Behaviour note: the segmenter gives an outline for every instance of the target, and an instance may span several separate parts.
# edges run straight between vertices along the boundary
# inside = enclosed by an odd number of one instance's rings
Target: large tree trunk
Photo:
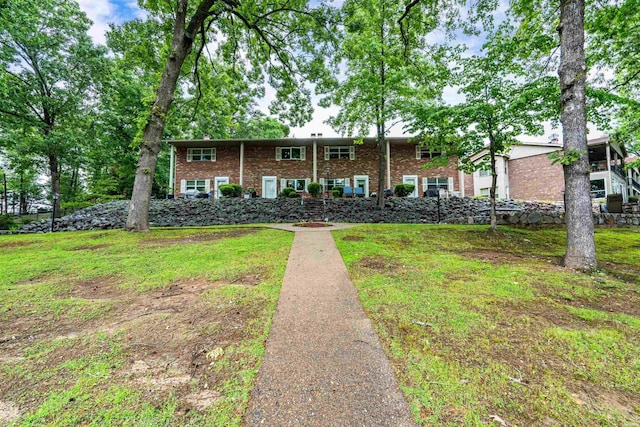
[[[377,201],[377,206],[381,209],[383,209],[385,205],[385,193],[384,195],[386,176],[386,161],[387,157],[386,152],[386,142],[384,137],[384,133],[379,130],[377,136],[378,158],[378,178]]]
[[[495,232],[497,229],[496,206],[496,198],[497,176],[496,166],[495,149],[495,143],[490,133],[490,157],[492,180],[492,184],[490,188],[490,231]]]
[[[54,218],[58,218],[61,216],[60,201],[60,170],[58,160],[56,155],[49,155],[49,167],[51,179],[52,203],[53,212]]]
[[[564,259],[565,267],[588,270],[596,269],[596,258],[588,162],[588,149],[586,137],[586,103],[585,92],[586,68],[584,50],[584,0],[561,0],[561,20],[559,28],[561,47],[561,59],[559,73],[560,80],[562,109],[561,120],[563,128],[564,152],[574,154],[580,153],[578,160],[570,164],[564,165],[565,189],[565,219],[567,231],[566,252]]]
[[[179,0],[176,14],[171,54],[168,57],[164,71],[156,93],[156,98],[151,108],[149,119],[144,130],[138,166],[136,172],[128,216],[125,227],[126,231],[149,231],[149,207],[158,155],[160,150],[166,115],[173,100],[173,96],[183,63],[186,57],[191,51],[193,44],[193,36],[203,23],[209,9],[214,0],[203,0],[199,5],[197,11],[186,29],[186,17],[188,0]]]

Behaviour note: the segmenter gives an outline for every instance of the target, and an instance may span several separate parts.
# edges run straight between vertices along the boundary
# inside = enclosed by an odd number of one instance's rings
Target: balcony
[[[623,179],[627,180],[626,179],[625,171],[621,165],[617,165],[613,164],[615,165],[611,165],[611,171]]]

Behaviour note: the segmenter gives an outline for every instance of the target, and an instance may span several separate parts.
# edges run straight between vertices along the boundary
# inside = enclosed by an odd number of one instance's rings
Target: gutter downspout
[[[465,173],[460,169],[458,169],[459,177],[459,190],[461,197],[465,197]],[[459,158],[458,160],[458,166],[462,165],[461,164],[461,162]]]
[[[608,140],[606,143],[607,171],[608,175],[608,180],[606,188],[606,195],[612,194],[613,190],[612,189],[612,182],[611,163],[611,159],[610,144]]]

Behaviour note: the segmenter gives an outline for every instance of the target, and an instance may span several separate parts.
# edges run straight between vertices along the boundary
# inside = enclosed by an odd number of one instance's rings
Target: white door
[[[277,194],[277,177],[273,176],[262,176],[262,197],[271,199],[276,198]]]
[[[222,196],[221,192],[219,190],[219,186],[227,184],[229,184],[229,177],[215,177],[214,182],[214,197],[219,200]]]
[[[369,179],[367,175],[357,175],[355,176],[354,177],[354,189],[360,187],[358,188],[363,188],[363,191],[364,197],[369,197]]]
[[[418,183],[418,176],[416,175],[403,175],[403,184],[412,184],[415,186],[413,192],[407,197],[411,197],[415,198],[418,197],[418,188],[419,190]]]

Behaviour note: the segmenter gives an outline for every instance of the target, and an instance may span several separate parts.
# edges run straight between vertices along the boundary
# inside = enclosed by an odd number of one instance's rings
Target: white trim
[[[349,147],[349,158],[350,160],[354,160],[356,159],[355,146],[354,147],[353,145]]]
[[[417,198],[418,196],[418,188],[419,184],[418,177],[417,175],[403,175],[403,184],[414,184],[414,191],[407,197]]]
[[[317,144],[314,140],[312,150],[313,148],[313,181],[317,183],[318,178],[317,169],[318,162],[317,149]]]
[[[276,147],[275,154],[275,159],[276,161],[280,161],[282,159],[281,154],[281,147]]]
[[[175,146],[171,145],[173,146],[170,146],[170,159],[169,182],[169,186],[171,193],[171,194],[175,196],[175,171],[176,167],[175,158]]]
[[[345,186],[351,186],[351,182],[350,178],[345,178]]]
[[[183,194],[186,192],[186,180],[184,179],[183,178],[180,182],[180,193]]]
[[[187,162],[197,161],[201,161],[205,162],[208,161],[215,162],[216,160],[217,153],[216,152],[216,148],[214,147],[210,147],[208,148],[187,148]],[[200,155],[202,155],[202,151],[206,150],[210,150],[210,154],[211,158],[210,160],[193,160],[193,150],[199,150],[201,151]]]
[[[210,179],[206,179],[205,182],[205,193],[209,193],[211,188],[211,181]]]
[[[239,164],[239,185],[243,186],[244,166],[244,142],[241,142],[239,152],[240,157]]]
[[[275,176],[263,176],[262,179],[262,197],[265,198],[276,198],[278,193],[277,190],[277,177]],[[265,193],[266,183],[266,181],[273,181],[274,187],[274,192],[272,196]]]
[[[280,179],[280,192],[282,192],[282,191],[286,186],[286,179]]]
[[[213,194],[214,198],[218,199],[222,196],[220,192],[219,191],[219,187],[220,185],[229,184],[229,177],[227,176],[218,176],[214,178],[214,190]]]
[[[416,154],[416,160],[421,160],[421,147],[418,143],[416,146],[416,151],[415,156]]]
[[[301,161],[305,161],[306,159],[306,147],[303,146],[298,148],[300,148],[300,159]]]
[[[448,177],[448,191],[454,191],[454,178],[452,177]]]
[[[324,147],[324,159],[325,161],[330,160],[330,146],[326,145]]]
[[[354,196],[355,194],[355,187],[357,184],[358,180],[365,180],[365,184],[363,190],[365,199],[366,198],[368,198],[370,193],[369,186],[369,176],[367,175],[356,175],[353,177],[354,183]]]

